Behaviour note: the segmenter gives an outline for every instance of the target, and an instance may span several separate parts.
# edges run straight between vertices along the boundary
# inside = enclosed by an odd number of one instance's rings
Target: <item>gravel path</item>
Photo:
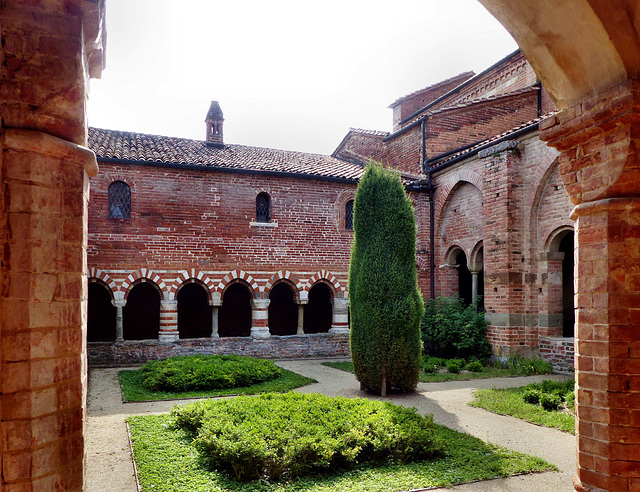
[[[520,386],[544,379],[550,376],[536,376],[438,383],[420,383],[415,394],[394,396],[384,399],[398,404],[417,408],[420,413],[432,413],[436,422],[507,448],[541,457],[557,466],[559,471],[474,483],[447,489],[457,491],[479,491],[573,492],[571,478],[575,471],[575,438],[569,434],[526,423],[514,418],[497,415],[466,405],[477,388],[500,388]],[[116,373],[123,368],[91,369],[90,376],[86,433],[87,461],[87,492],[136,492],[137,490],[125,422],[125,416],[168,412],[173,405],[184,401],[137,403],[123,404]],[[287,360],[276,362],[282,367],[315,379],[318,383],[299,388],[299,392],[313,392],[333,396],[361,397],[366,395],[359,390],[359,384],[352,374],[321,365],[322,360]]]

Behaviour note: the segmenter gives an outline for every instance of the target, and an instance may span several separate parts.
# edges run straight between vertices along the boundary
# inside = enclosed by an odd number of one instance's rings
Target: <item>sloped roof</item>
[[[543,120],[557,114],[557,111],[553,111],[542,116],[523,123],[505,132],[456,150],[430,158],[425,162],[429,168],[435,168],[445,164],[445,163],[458,161],[476,153],[481,150],[496,144],[501,141],[506,140],[521,132],[525,132],[537,130],[539,123]]]
[[[223,170],[238,170],[275,173],[293,173],[312,177],[357,180],[363,175],[363,166],[324,155],[239,145],[225,145],[221,147],[208,146],[205,141],[95,128],[89,128],[89,148],[95,152],[99,161],[125,162],[129,163],[181,165]]]
[[[222,111],[218,101],[211,101],[211,104],[206,117],[206,120],[217,120],[224,119]]]
[[[401,103],[406,100],[414,97],[423,93],[429,92],[451,83],[458,80],[461,84],[467,80],[468,80],[476,75],[472,70],[464,72],[431,85],[421,89],[415,91],[399,98],[388,106],[389,108],[393,108]]]

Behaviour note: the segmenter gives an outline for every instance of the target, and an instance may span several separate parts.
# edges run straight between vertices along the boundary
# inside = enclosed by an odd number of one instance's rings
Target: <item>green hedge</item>
[[[195,391],[213,389],[222,389],[247,386],[277,378],[281,373],[281,369],[271,361],[236,355],[194,355],[173,357],[160,361],[150,361],[140,369],[144,374],[143,385],[147,388],[154,391]]]
[[[269,480],[288,479],[316,472],[327,472],[348,469],[364,462],[385,463],[389,461],[406,462],[434,457],[442,447],[435,439],[436,430],[431,416],[421,417],[415,410],[377,401],[339,397],[333,398],[317,394],[288,393],[284,394],[267,394],[254,397],[243,396],[231,399],[199,401],[173,410],[177,425],[197,433],[196,440],[198,447],[213,468],[226,471],[240,481],[264,479]]]

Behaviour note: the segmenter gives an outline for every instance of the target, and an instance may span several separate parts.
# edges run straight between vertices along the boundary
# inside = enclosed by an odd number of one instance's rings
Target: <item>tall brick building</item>
[[[213,101],[205,120],[206,141],[201,141],[90,128],[89,141],[98,158],[100,173],[92,179],[89,212],[89,356],[96,362],[135,360],[194,351],[244,353],[273,356],[348,354],[348,293],[346,289],[352,231],[353,196],[364,166],[372,157],[399,171],[416,208],[419,280],[424,296],[457,293],[468,300],[482,293],[490,327],[489,337],[497,355],[543,355],[563,369],[572,367],[573,320],[572,313],[573,238],[570,201],[559,180],[555,152],[538,139],[538,121],[555,108],[521,52],[515,52],[480,74],[464,73],[393,102],[393,133],[352,128],[331,156],[231,145],[224,142],[222,109]]]

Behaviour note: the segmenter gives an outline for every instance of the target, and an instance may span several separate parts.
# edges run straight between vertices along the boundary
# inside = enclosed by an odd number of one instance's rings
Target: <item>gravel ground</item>
[[[384,399],[398,404],[417,408],[420,413],[432,413],[436,422],[507,448],[538,456],[557,466],[560,471],[514,477],[469,484],[448,489],[456,491],[491,491],[568,492],[573,491],[571,478],[575,472],[575,438],[569,434],[523,422],[514,418],[496,415],[467,405],[476,389],[514,387],[549,378],[549,376],[535,376],[437,383],[420,383],[416,393],[408,395],[394,395]],[[137,492],[137,487],[124,417],[132,415],[167,413],[173,405],[184,401],[137,403],[123,404],[116,373],[123,368],[91,369],[90,375],[86,435],[87,461],[87,492]],[[333,396],[361,397],[367,395],[359,390],[359,384],[352,374],[321,365],[322,360],[285,360],[276,362],[282,367],[315,379],[318,383],[299,388],[299,392],[318,393]]]

